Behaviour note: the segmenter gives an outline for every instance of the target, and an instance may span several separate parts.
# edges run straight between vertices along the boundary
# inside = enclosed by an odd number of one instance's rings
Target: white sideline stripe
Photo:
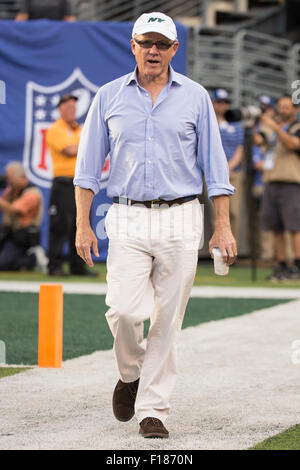
[[[191,293],[191,297],[207,297],[211,298],[218,297],[251,298],[283,298],[300,299],[300,288],[276,288],[272,287],[268,288],[254,287],[246,287],[202,286],[194,286]],[[63,292],[69,294],[84,294],[105,295],[107,290],[107,285],[104,283],[71,283],[65,282],[60,283],[50,282],[45,283],[24,281],[0,281],[0,291],[7,292],[27,292],[38,293],[39,291],[40,285],[45,284],[49,285],[56,284],[63,284]]]
[[[0,281],[0,291],[13,292],[25,292],[38,293],[41,285],[63,285],[63,292],[73,294],[106,294],[107,287],[105,283],[75,283],[53,282],[46,282],[14,281]]]
[[[283,298],[300,299],[300,289],[296,288],[274,288],[244,287],[206,286],[194,286],[192,290],[191,297],[219,297],[252,298]]]

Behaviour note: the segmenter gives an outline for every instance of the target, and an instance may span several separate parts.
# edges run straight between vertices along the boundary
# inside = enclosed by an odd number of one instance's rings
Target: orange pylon
[[[38,346],[38,367],[60,368],[62,364],[63,340],[63,290],[62,285],[40,285],[39,302],[39,323]]]

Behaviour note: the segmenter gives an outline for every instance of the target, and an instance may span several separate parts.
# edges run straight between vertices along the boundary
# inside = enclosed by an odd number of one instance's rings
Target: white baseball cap
[[[172,19],[168,16],[162,13],[158,12],[154,12],[150,13],[145,13],[140,16],[136,21],[133,27],[132,33],[132,37],[136,34],[144,34],[150,32],[154,32],[159,33],[163,35],[169,39],[173,41],[177,39],[177,34],[176,27]]]

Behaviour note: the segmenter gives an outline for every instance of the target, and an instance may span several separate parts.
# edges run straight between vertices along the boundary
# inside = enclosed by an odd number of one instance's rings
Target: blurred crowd
[[[236,194],[230,198],[230,214],[233,233],[238,242],[241,226],[243,201],[246,186],[251,184],[251,197],[250,204],[252,208],[247,207],[251,219],[248,224],[248,235],[249,245],[256,240],[256,251],[255,255],[258,259],[269,260],[276,259],[276,265],[273,272],[267,279],[274,281],[289,280],[300,280],[300,132],[299,109],[290,95],[284,95],[276,101],[270,96],[259,96],[256,103],[248,109],[240,110],[231,110],[228,91],[219,87],[211,92],[211,97],[219,125],[223,146],[228,162],[231,182],[236,189]],[[232,121],[233,116],[240,114],[240,121]],[[245,128],[250,129],[248,136],[247,142]]]

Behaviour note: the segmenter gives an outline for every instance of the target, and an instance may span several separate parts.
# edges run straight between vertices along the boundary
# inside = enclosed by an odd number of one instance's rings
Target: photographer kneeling
[[[6,167],[6,186],[3,194],[0,198],[0,210],[3,214],[2,223],[0,226],[0,270],[18,270],[21,268],[31,269],[35,267],[36,263],[36,256],[31,249],[39,245],[40,241],[40,226],[43,214],[43,202],[42,195],[38,188],[31,184],[26,176],[24,168],[20,162],[11,162]]]

